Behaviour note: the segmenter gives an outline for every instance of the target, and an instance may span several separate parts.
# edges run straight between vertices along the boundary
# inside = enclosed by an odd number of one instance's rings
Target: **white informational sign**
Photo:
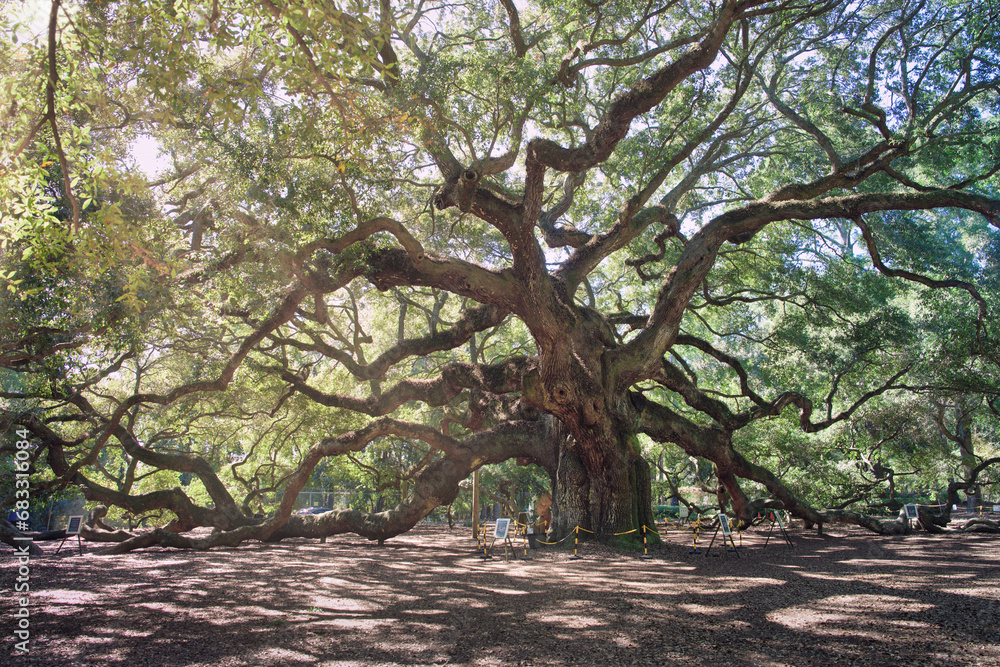
[[[720,513],[718,516],[720,522],[720,526],[725,537],[726,536],[731,536],[731,530],[728,518],[726,514]]]
[[[67,535],[79,534],[82,525],[83,517],[82,515],[77,515],[75,516],[70,516],[68,522],[66,530]]]
[[[993,505],[993,512],[996,513],[1000,513],[1000,505],[995,505],[997,504]]]
[[[685,506],[681,506],[679,509],[679,517],[680,519],[684,519],[688,518],[689,514],[689,509]]]
[[[494,538],[503,540],[506,539],[508,534],[511,520],[508,518],[497,518],[494,533]]]
[[[907,504],[904,506],[905,510],[906,516],[908,520],[919,520],[919,515],[916,504]]]

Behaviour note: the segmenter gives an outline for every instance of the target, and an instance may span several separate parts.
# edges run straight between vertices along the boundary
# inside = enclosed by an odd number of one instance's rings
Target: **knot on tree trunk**
[[[456,206],[463,212],[469,212],[471,208],[481,177],[480,171],[472,168],[463,169],[459,174],[448,179],[435,196],[433,202],[436,209],[441,210]]]

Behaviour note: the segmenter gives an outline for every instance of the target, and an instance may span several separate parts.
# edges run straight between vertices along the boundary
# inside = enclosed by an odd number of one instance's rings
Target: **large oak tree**
[[[710,5],[680,1],[477,3],[389,2],[54,2],[33,38],[31,25],[11,26],[21,40],[1,46],[9,106],[3,113],[3,250],[9,299],[4,314],[5,419],[34,433],[39,482],[78,485],[88,498],[138,513],[169,509],[168,529],[138,535],[92,530],[94,539],[194,547],[352,531],[378,540],[397,535],[458,494],[459,484],[481,465],[511,460],[544,467],[554,487],[554,534],[559,538],[578,525],[605,537],[651,524],[650,472],[642,442],[666,443],[713,464],[722,499],[745,522],[770,498],[813,525],[843,520],[883,531],[886,525],[858,512],[813,507],[740,438],[763,422],[796,410],[792,427],[811,435],[847,421],[867,402],[914,387],[948,360],[927,358],[921,344],[941,321],[929,295],[949,293],[948,325],[961,330],[980,395],[996,396],[996,294],[982,286],[997,268],[1000,75],[1000,17],[990,3],[727,0]],[[407,450],[400,504],[383,512],[339,511],[311,517],[291,516],[297,494],[322,462],[361,451],[376,441]],[[164,150],[155,176],[134,163],[135,147],[153,141]],[[198,480],[198,492],[172,485],[164,471]],[[217,529],[209,539],[182,535],[198,525]]]

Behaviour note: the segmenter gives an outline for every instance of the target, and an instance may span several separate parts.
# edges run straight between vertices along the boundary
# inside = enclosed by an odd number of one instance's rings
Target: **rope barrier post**
[[[492,555],[488,553],[486,534],[486,526],[482,524],[482,544],[483,552],[481,558],[484,560],[492,559]]]
[[[643,525],[643,535],[644,553],[640,558],[649,559],[653,557],[649,555],[648,550],[647,535],[648,527],[645,525]]]
[[[701,521],[700,516],[695,519],[692,525],[693,545],[691,550],[689,550],[689,554],[702,554],[698,546],[698,533],[700,526]]]
[[[574,551],[573,556],[570,557],[570,560],[579,560],[582,558],[578,554],[578,545],[579,525],[574,528],[575,537],[574,535]]]
[[[530,559],[528,556],[528,541],[527,534],[528,526],[525,524],[520,524],[521,526],[523,542],[523,556],[519,559],[525,561]]]

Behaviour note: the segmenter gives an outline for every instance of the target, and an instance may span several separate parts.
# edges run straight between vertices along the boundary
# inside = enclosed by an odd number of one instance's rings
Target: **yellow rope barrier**
[[[561,543],[567,540],[573,533],[571,532],[561,539],[555,542],[547,542],[540,540],[536,538],[536,542],[546,545],[556,545]]]

